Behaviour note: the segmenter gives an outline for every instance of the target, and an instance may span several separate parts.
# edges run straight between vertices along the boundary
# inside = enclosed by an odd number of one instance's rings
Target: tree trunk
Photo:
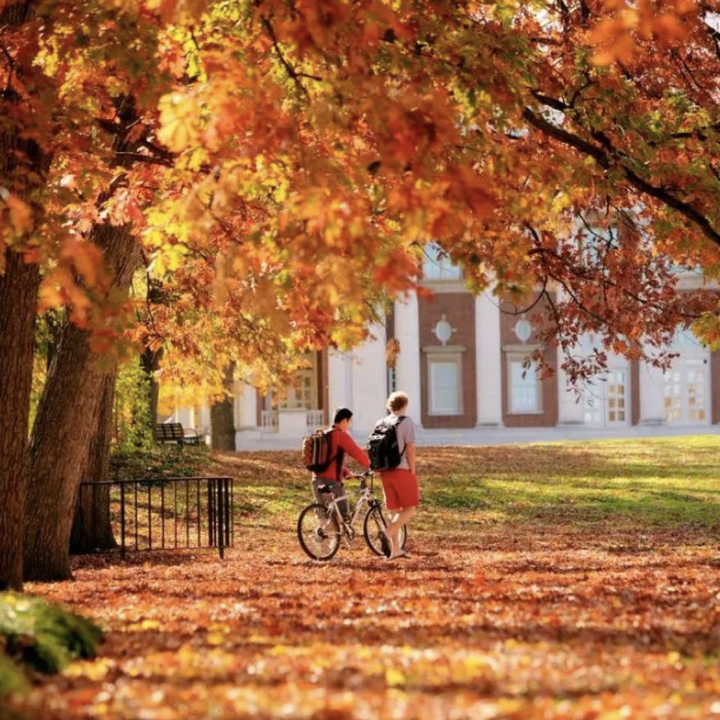
[[[147,376],[149,381],[149,395],[148,399],[149,409],[149,419],[151,434],[154,426],[158,421],[159,385],[156,375],[156,371],[160,368],[160,364],[164,351],[162,347],[155,351],[147,347],[141,356],[141,365],[143,370]]]
[[[37,307],[37,295],[40,279],[38,265],[26,264],[21,254],[7,251],[5,274],[0,276],[0,409],[0,515],[0,591],[7,588],[21,589],[22,583],[23,524],[25,495],[28,473],[28,431],[33,362],[34,327]]]
[[[83,486],[78,499],[70,541],[70,552],[74,554],[117,548],[110,519],[110,487],[106,485]],[[99,412],[99,422],[97,435],[91,436],[84,470],[81,475],[81,482],[97,482],[109,479],[110,465],[110,446],[112,434],[113,406],[115,387],[115,376],[106,376],[103,381],[102,396]]]
[[[232,394],[234,374],[234,362],[226,368],[224,384],[227,394],[224,399],[213,404],[211,408],[211,447],[216,450],[235,451],[235,445],[234,406]]]
[[[7,588],[22,589],[23,524],[26,489],[29,469],[28,440],[34,336],[40,278],[38,266],[26,262],[19,242],[12,251],[0,243],[0,259],[5,261],[4,273],[0,267],[0,590]],[[0,184],[7,191],[31,205],[36,223],[41,210],[38,204],[51,158],[34,138],[34,128],[25,124],[33,121],[27,114],[18,112],[18,108],[26,102],[9,81],[0,95],[0,114],[4,118],[0,130]],[[34,36],[23,38],[24,27],[34,20],[37,2],[26,0],[8,4],[0,3],[0,25],[3,30],[3,48],[10,63],[10,74],[14,73],[29,96],[39,94],[35,81],[39,72],[34,66],[35,55]],[[6,46],[14,40],[23,46],[24,52],[11,57]],[[44,102],[50,101],[46,93]]]
[[[26,579],[51,581],[71,578],[69,555],[69,542],[79,488],[89,455],[89,446],[98,433],[104,386],[107,376],[98,366],[98,357],[90,350],[89,333],[67,322],[58,349],[47,379],[31,438],[31,464],[26,506],[29,510],[25,525],[24,571]],[[113,280],[112,289],[127,291],[139,259],[138,248],[129,226],[117,227],[102,224],[93,231],[93,239],[104,252],[104,259]]]

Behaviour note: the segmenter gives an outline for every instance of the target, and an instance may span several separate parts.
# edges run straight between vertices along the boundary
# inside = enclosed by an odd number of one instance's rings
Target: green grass
[[[711,532],[720,530],[720,435],[555,443],[515,446],[418,448],[418,470],[423,499],[417,524],[420,529],[459,529],[467,523],[513,524],[543,520],[555,523],[579,525],[614,521],[624,525],[693,529]],[[289,527],[305,505],[312,501],[309,476],[300,463],[300,453],[291,451],[216,454],[194,453],[187,449],[165,449],[146,461],[136,457],[131,476],[146,477],[143,470],[152,466],[151,478],[176,474],[223,475],[235,477],[235,505],[239,524],[256,521]],[[349,490],[357,488],[354,481],[348,482]]]
[[[560,522],[595,523],[613,520],[651,526],[689,526],[720,530],[720,435],[539,444],[519,446],[418,448],[418,471],[423,498],[422,509],[423,525],[462,526],[465,522],[519,523],[544,518]],[[218,455],[213,472],[236,476],[236,499],[242,516],[289,521],[311,498],[309,476],[299,464],[299,453],[287,451]]]
[[[420,476],[428,511],[439,511],[446,522],[462,521],[469,514],[481,513],[498,521],[511,522],[556,515],[578,522],[596,522],[614,519],[650,525],[697,525],[715,529],[720,528],[720,436],[562,443],[498,448],[446,448],[420,452]],[[430,472],[422,474],[422,460],[426,454],[432,457]],[[444,461],[448,467],[444,478],[439,465]],[[444,510],[454,511],[450,517]]]

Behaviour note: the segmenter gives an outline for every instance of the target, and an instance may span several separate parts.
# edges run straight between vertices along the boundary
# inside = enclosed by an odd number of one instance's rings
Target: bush
[[[120,366],[116,382],[113,414],[116,442],[120,451],[129,453],[150,450],[153,446],[153,423],[151,417],[149,400],[150,394],[150,379],[142,368],[139,357]]]
[[[206,474],[211,460],[208,447],[203,445],[195,446],[161,445],[141,451],[128,451],[117,447],[112,451],[110,464],[111,476],[116,479],[160,479],[172,477],[191,477]]]
[[[0,695],[22,690],[26,683],[23,669],[35,673],[49,674],[59,672],[74,658],[92,658],[95,648],[102,638],[102,632],[96,624],[85,618],[70,612],[58,605],[48,603],[42,599],[14,593],[1,593],[0,598]]]
[[[0,698],[13,693],[26,692],[28,684],[26,678],[20,667],[0,650]]]

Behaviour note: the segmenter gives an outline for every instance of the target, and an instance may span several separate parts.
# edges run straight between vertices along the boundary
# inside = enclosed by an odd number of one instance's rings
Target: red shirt
[[[344,454],[348,454],[366,469],[370,468],[370,460],[366,453],[357,445],[353,439],[347,432],[340,430],[333,426],[333,431],[330,436],[331,444],[331,450],[330,457],[334,458],[325,472],[315,473],[315,478],[335,481],[347,476],[348,472],[343,466]],[[338,474],[338,467],[342,468]]]

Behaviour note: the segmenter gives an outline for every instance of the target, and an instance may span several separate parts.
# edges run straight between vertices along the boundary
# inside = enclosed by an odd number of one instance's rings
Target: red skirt
[[[390,510],[397,510],[417,506],[419,502],[419,488],[417,476],[406,469],[395,469],[391,470],[380,472],[385,498],[386,507]]]

